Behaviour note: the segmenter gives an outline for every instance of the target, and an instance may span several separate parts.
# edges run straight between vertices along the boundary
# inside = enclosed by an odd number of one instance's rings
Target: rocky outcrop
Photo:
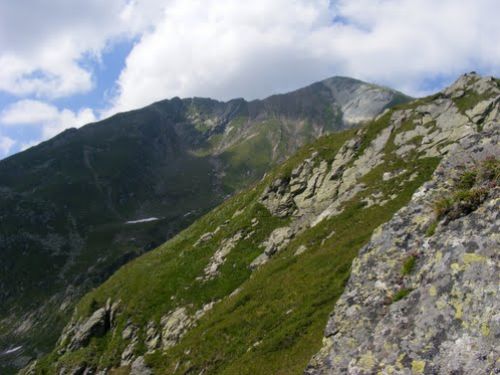
[[[108,311],[104,308],[100,308],[93,313],[82,325],[78,326],[69,346],[70,349],[74,350],[86,345],[91,337],[100,337],[104,335],[109,328],[109,320]]]
[[[343,294],[337,303],[326,328],[322,349],[312,360],[306,371],[307,374],[450,374],[461,373],[478,374],[497,373],[500,369],[498,362],[500,351],[498,344],[500,300],[499,296],[500,274],[499,254],[500,196],[498,165],[492,181],[479,188],[487,190],[483,199],[473,212],[449,221],[444,218],[437,224],[433,201],[452,195],[461,173],[472,170],[490,157],[500,159],[499,133],[499,117],[485,123],[483,132],[465,136],[441,163],[431,180],[415,193],[410,203],[374,233],[369,244],[363,248],[353,265],[350,279]]]
[[[200,245],[209,241],[217,234],[220,229],[220,227],[216,228],[213,232],[207,232],[200,236],[200,238],[196,241],[194,245],[195,247]]]
[[[195,314],[190,315],[185,307],[180,307],[162,317],[160,323],[162,328],[161,335],[162,348],[166,349],[178,343],[181,338],[188,330],[190,328],[196,325],[197,321],[213,308],[216,302],[214,301],[205,305],[194,313]]]
[[[259,256],[250,264],[250,268],[256,268],[264,264],[275,254],[281,250],[286,247],[295,234],[293,229],[290,227],[282,227],[276,229],[272,232],[269,237],[261,246],[265,247],[264,252]]]
[[[191,324],[192,320],[187,313],[186,308],[182,307],[177,309],[166,315],[161,319],[162,331],[162,344],[164,348],[170,347],[176,344]]]
[[[145,362],[144,357],[140,356],[134,360],[134,361],[131,366],[130,373],[130,375],[150,375],[152,374],[152,370],[147,366]]]
[[[375,120],[379,122],[387,121],[386,125],[368,145],[360,145],[363,131],[359,131],[357,135],[343,144],[331,163],[320,158],[317,152],[313,153],[291,172],[290,176],[281,177],[273,181],[262,194],[259,200],[275,217],[292,217],[292,222],[288,227],[286,236],[280,236],[281,248],[285,247],[289,239],[302,231],[342,212],[346,203],[365,189],[364,178],[375,169],[392,158],[431,157],[441,157],[449,152],[456,142],[477,132],[479,125],[496,123],[499,115],[500,89],[492,78],[483,78],[474,74],[463,75],[453,86],[430,100],[417,102],[414,108],[396,111],[382,114]],[[462,113],[456,102],[457,91],[465,88],[476,95],[488,94],[484,101],[479,101],[473,108],[474,113],[482,113],[481,117],[474,117],[475,123],[468,114]],[[388,195],[379,190],[364,198],[366,208],[376,204],[381,206],[395,198],[395,194]],[[407,169],[384,172],[382,178],[384,182],[408,174]],[[251,263],[251,269],[263,264],[272,256],[272,251],[265,251]],[[274,232],[263,246],[275,242]],[[416,178],[416,174],[410,174],[407,178],[410,182]]]
[[[243,236],[243,231],[239,231],[231,237],[227,239],[222,240],[220,246],[211,258],[209,263],[206,267],[204,271],[205,274],[200,279],[205,281],[214,278],[217,274],[219,269],[225,261],[225,259]]]
[[[145,337],[143,341],[144,345],[147,349],[146,353],[150,354],[160,349],[165,351],[178,343],[181,339],[192,327],[196,326],[198,320],[203,317],[206,313],[212,309],[216,302],[210,302],[198,310],[191,314],[187,307],[179,307],[162,316],[158,325],[153,321],[148,322],[145,328]],[[120,366],[131,366],[131,374],[143,374],[139,371],[151,371],[144,365],[144,356],[137,356],[136,350],[141,340],[138,328],[132,324],[128,324],[122,332],[121,335],[128,343],[121,355]]]
[[[372,142],[359,153],[359,135],[351,139],[344,144],[330,164],[318,159],[314,153],[299,166],[293,170],[289,178],[282,177],[274,181],[261,196],[260,201],[272,214],[279,217],[308,215],[320,212],[313,225],[328,217],[339,213],[338,208],[363,188],[362,178],[386,160],[388,143],[397,157],[406,158],[411,154],[418,154],[422,157],[444,156],[456,142],[469,135],[475,133],[479,124],[492,123],[499,115],[500,89],[492,77],[482,78],[472,73],[460,78],[457,83],[432,100],[425,101],[411,109],[395,111],[390,115],[389,123]],[[482,117],[474,121],[460,110],[454,100],[456,90],[467,85],[469,91],[478,95],[489,93],[484,101],[480,101],[471,109],[476,113],[481,113]],[[395,177],[396,173],[386,172],[385,180]],[[382,121],[388,114],[384,113],[378,117],[376,121]]]
[[[92,337],[100,337],[107,333],[109,329],[113,326],[120,302],[111,303],[111,300],[108,300],[105,306],[94,311],[91,316],[86,319],[77,321],[76,323],[70,323],[65,329],[60,339],[60,345],[63,347],[62,351],[73,351],[87,345]]]
[[[260,200],[261,203],[268,208],[269,211],[274,215],[280,217],[285,217],[290,215],[294,213],[296,209],[296,206],[293,200],[293,196],[290,191],[289,184],[289,179],[279,178],[274,181],[266,190]]]

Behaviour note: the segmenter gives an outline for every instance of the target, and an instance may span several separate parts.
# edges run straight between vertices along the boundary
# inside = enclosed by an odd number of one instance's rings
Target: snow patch
[[[7,350],[3,352],[0,352],[0,355],[6,355],[14,353],[20,350],[21,348],[22,350],[22,346],[18,346]]]
[[[159,220],[160,219],[155,217],[152,217],[148,218],[136,220],[128,221],[124,224],[133,224],[147,222]]]

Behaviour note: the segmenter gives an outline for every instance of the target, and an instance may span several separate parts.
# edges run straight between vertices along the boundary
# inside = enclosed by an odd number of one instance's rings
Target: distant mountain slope
[[[308,373],[370,373],[391,368],[401,374],[441,368],[421,361],[433,361],[444,341],[452,359],[455,348],[461,353],[467,348],[443,339],[446,331],[477,335],[478,329],[490,338],[481,341],[484,369],[491,365],[494,321],[486,305],[490,294],[470,291],[469,282],[488,291],[497,286],[490,257],[496,234],[486,223],[494,217],[498,198],[498,144],[500,113],[500,81],[471,74],[461,77],[454,85],[440,93],[393,108],[361,128],[326,136],[304,147],[283,164],[269,172],[263,180],[231,198],[160,247],[132,261],[81,300],[52,353],[24,370],[26,374],[300,374],[307,368]],[[428,280],[468,269],[460,259],[454,267],[454,236],[460,236],[461,221],[449,223],[461,216],[470,222],[484,213],[481,224],[472,231],[482,245],[468,247],[466,259],[476,267],[484,262],[488,266],[487,279],[474,277],[481,269],[471,268],[467,277],[454,279],[452,290],[438,280],[429,293],[432,298],[442,297],[439,307],[454,313],[439,322],[439,332],[433,337],[434,325],[415,313],[419,321],[405,320],[406,312],[412,314],[417,300],[428,306],[427,285],[419,285],[420,276]],[[491,165],[488,173],[454,176],[469,165],[470,160]],[[457,179],[467,185],[448,202],[441,194]],[[456,308],[457,298],[469,298],[473,292],[476,306]],[[384,350],[407,355],[404,359],[393,355],[384,369]],[[384,347],[386,334],[396,346]],[[458,311],[464,312],[457,321],[449,318]],[[388,330],[372,330],[376,321]],[[472,324],[480,310],[485,319]],[[397,336],[415,329],[416,336]],[[446,247],[435,242],[445,237]],[[386,322],[385,317],[395,318],[394,324]],[[468,367],[474,361],[465,358]],[[350,271],[361,248],[362,252]]]
[[[138,255],[159,245],[237,190],[259,179],[273,165],[283,160],[300,146],[324,134],[338,131],[375,116],[391,105],[409,100],[403,94],[348,78],[335,77],[293,92],[250,102],[240,99],[224,102],[200,98],[163,100],[142,109],[116,115],[101,122],[66,131],[50,140],[0,162],[0,351],[22,344],[24,351],[17,352],[16,367],[26,360],[32,349],[45,351],[51,347],[72,307],[72,302],[84,292],[102,282],[120,266]]]

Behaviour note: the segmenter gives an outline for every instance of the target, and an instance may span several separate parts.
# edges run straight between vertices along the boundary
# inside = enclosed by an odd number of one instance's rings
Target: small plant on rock
[[[451,209],[453,205],[453,201],[452,199],[447,197],[444,197],[439,199],[434,202],[434,212],[438,220],[444,217]]]
[[[434,235],[438,224],[437,220],[433,220],[429,225],[426,231],[425,235],[426,237],[430,237]]]
[[[494,157],[491,157],[484,160],[480,168],[479,173],[479,178],[480,182],[487,183],[491,187],[495,187],[500,185],[500,161]]]
[[[407,257],[403,263],[402,267],[401,268],[401,274],[404,276],[411,274],[415,267],[417,259],[417,256],[412,254]]]
[[[477,172],[475,171],[465,171],[459,180],[458,187],[461,189],[471,189],[475,184],[477,176]]]
[[[401,288],[403,289],[399,289],[394,295],[392,299],[393,302],[396,302],[404,298],[409,294],[411,293],[412,289],[408,288]]]
[[[463,173],[458,180],[456,184],[457,190],[451,194],[451,197],[442,197],[434,202],[434,210],[437,220],[446,219],[447,222],[468,214],[474,211],[486,200],[492,189],[496,188],[500,183],[500,161],[493,157],[486,159],[478,166],[472,170]]]

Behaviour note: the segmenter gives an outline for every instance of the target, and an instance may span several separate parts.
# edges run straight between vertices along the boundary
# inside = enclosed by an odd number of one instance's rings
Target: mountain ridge
[[[330,89],[335,86],[335,78],[328,87],[320,82],[288,94],[275,95],[266,100],[248,102],[238,99],[224,103],[208,99],[171,99],[158,102],[141,109],[115,115],[100,122],[90,124],[78,129],[70,129],[39,145],[0,161],[0,246],[2,253],[0,264],[0,346],[24,345],[24,354],[19,354],[18,363],[26,361],[31,350],[47,350],[58,334],[58,329],[70,313],[72,304],[83,292],[101,283],[119,267],[139,255],[156,247],[188,225],[195,219],[220,203],[229,195],[261,178],[267,170],[299,147],[323,134],[334,132],[353,125],[342,120],[343,110]],[[351,114],[363,113],[365,104],[355,98],[381,98],[371,107],[366,109],[366,116],[377,114],[394,102],[410,100],[399,93],[354,80],[338,79],[343,102]],[[152,217],[160,219],[146,222],[139,220]]]
[[[489,220],[499,220],[494,210],[498,196],[500,150],[498,146],[500,111],[500,80],[468,73],[442,92],[392,108],[360,128],[322,137],[268,173],[261,181],[223,203],[159,248],[130,262],[81,300],[52,353],[31,366],[24,373],[128,373],[132,374],[183,373],[251,374],[256,373],[349,373],[370,374],[377,370],[398,373],[430,373],[443,368],[438,355],[443,348],[449,358],[456,358],[468,346],[436,336],[436,340],[425,337],[402,337],[400,332],[408,332],[400,313],[422,296],[441,298],[439,309],[451,312],[440,321],[440,330],[462,335],[493,337],[499,332],[490,313],[474,327],[474,312],[457,305],[450,288],[418,284],[428,268],[443,261],[430,278],[442,277],[442,267],[454,269],[454,289],[484,306],[487,298],[465,288],[471,280],[489,288],[495,285],[494,272],[487,272],[482,280],[471,279],[460,259],[451,265],[449,259],[459,250],[452,240],[458,223],[473,229],[485,245],[468,248],[465,258],[476,275],[484,261],[494,270],[494,231],[484,230]],[[493,339],[486,339],[480,357],[464,356],[452,370],[495,368]],[[371,312],[376,311],[383,336],[398,344],[403,356],[384,357],[384,345],[373,346],[371,332],[364,327],[372,323]],[[440,247],[441,256],[436,258],[432,246],[425,255],[413,241],[424,236],[433,241],[445,238],[448,247]],[[415,310],[408,310],[412,328],[425,323]],[[473,175],[463,173],[470,158],[480,165]],[[383,319],[387,311],[395,312],[395,327]],[[477,229],[470,223],[486,213]],[[451,191],[453,200],[440,195]],[[423,304],[429,303],[428,297],[422,297]],[[484,362],[474,368],[476,359]]]

